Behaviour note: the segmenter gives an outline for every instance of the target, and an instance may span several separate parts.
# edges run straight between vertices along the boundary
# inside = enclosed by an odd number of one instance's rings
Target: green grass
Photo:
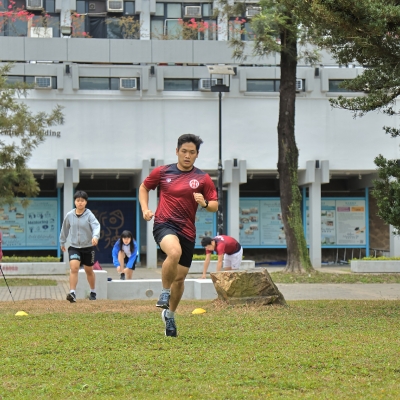
[[[10,286],[57,286],[57,281],[49,279],[45,279],[25,278],[9,278],[5,277],[9,287]],[[3,277],[0,274],[0,287],[5,286],[6,286],[6,283]]]
[[[280,272],[270,272],[270,276],[275,283],[400,283],[400,274],[393,273],[379,274],[341,273],[335,273],[314,271],[311,275],[307,273],[303,274],[287,274]]]
[[[1,372],[0,397],[7,399],[233,399],[398,399],[400,391],[399,327],[400,301],[305,301],[289,302],[289,307],[274,306],[260,307],[228,307],[217,301],[182,301],[177,317],[179,338],[165,338],[159,312],[152,301],[81,301],[73,305],[67,302],[38,300],[13,303],[4,301],[0,310],[1,338],[0,358]],[[208,313],[192,316],[191,311],[198,306],[206,309]],[[17,310],[25,310],[29,315],[25,317],[14,316]]]

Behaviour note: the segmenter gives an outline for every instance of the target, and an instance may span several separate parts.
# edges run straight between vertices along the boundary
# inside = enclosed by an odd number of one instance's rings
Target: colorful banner
[[[57,248],[59,233],[57,229],[57,199],[43,199],[38,198],[34,199],[30,199],[30,203],[25,209],[18,201],[12,206],[7,205],[0,207],[0,229],[3,234],[3,247],[19,247],[24,248],[29,246],[30,248],[39,247],[53,247]]]

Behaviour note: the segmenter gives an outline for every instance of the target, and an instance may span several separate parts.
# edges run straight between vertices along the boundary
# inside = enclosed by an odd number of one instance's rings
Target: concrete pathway
[[[400,284],[276,284],[286,300],[332,300],[336,299],[351,300],[400,300]],[[38,279],[52,279],[57,281],[57,286],[23,286],[19,287],[11,286],[10,290],[15,301],[22,300],[33,300],[44,299],[65,300],[66,293],[69,293],[69,279],[68,275],[52,275],[50,276],[34,276]],[[133,279],[161,279],[161,268],[154,269],[138,268],[134,272]],[[342,266],[331,267],[323,268],[324,272],[341,273],[350,273],[349,267]],[[0,287],[0,301],[13,301],[7,286]],[[113,280],[119,279],[119,275],[115,268],[104,268]],[[267,267],[269,273],[283,269],[278,267]],[[193,279],[200,278],[201,274],[190,274],[189,272],[188,277]],[[7,278],[7,274],[5,279],[11,279],[11,276]],[[1,275],[0,279],[4,279]]]

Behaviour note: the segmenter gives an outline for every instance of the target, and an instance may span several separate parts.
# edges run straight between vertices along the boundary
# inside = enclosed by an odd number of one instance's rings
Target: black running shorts
[[[153,230],[153,235],[156,242],[159,246],[163,238],[167,235],[171,234],[177,236],[180,242],[182,253],[181,257],[179,261],[179,264],[185,267],[190,268],[192,261],[194,251],[195,243],[180,235],[176,233],[173,229],[162,224],[155,224]]]
[[[84,248],[76,248],[71,246],[68,248],[69,260],[71,261],[76,260],[80,261],[80,265],[89,266],[93,266],[95,262],[95,253],[94,248],[93,246]]]

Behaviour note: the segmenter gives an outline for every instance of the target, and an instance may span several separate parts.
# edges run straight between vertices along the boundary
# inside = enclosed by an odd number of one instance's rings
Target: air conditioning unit
[[[300,92],[303,91],[303,80],[301,79],[296,79],[296,92]]]
[[[200,91],[211,91],[211,86],[213,86],[217,85],[217,79],[211,78],[213,79],[208,78],[204,78],[199,80],[199,85],[198,87]]]
[[[52,78],[50,77],[35,77],[35,88],[38,89],[51,89],[52,87]]]
[[[202,16],[202,11],[201,6],[185,6],[185,10],[184,17],[187,18],[201,18]]]
[[[137,90],[137,78],[120,78],[120,90]]]
[[[107,11],[107,7],[108,3],[104,1],[94,0],[90,0],[88,4],[88,13],[90,14],[94,13],[95,14],[106,13]]]
[[[246,11],[245,15],[247,18],[251,18],[261,13],[261,7],[246,7]]]
[[[27,0],[26,3],[26,9],[29,10],[42,10],[43,8],[43,0]]]
[[[46,27],[31,27],[30,30],[30,37],[33,38],[52,38],[53,36],[53,29],[51,26],[50,28]]]
[[[124,5],[123,0],[107,0],[107,11],[110,12],[114,12],[119,13],[123,12],[124,8]]]

